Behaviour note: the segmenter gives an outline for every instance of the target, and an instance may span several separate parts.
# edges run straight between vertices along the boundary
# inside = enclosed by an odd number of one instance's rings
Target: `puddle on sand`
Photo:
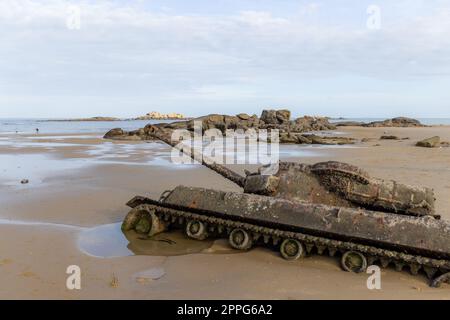
[[[44,154],[21,154],[20,156],[14,155],[0,154],[0,181],[6,185],[10,185],[19,187],[23,187],[42,184],[45,179],[60,173],[81,168],[86,165],[85,161],[78,159],[68,159],[63,161],[56,159],[54,159]],[[28,179],[29,183],[25,185],[21,185],[20,181],[23,179]]]
[[[114,223],[86,229],[80,232],[78,239],[78,246],[81,251],[92,256],[106,258],[136,255],[171,256],[191,254],[200,252],[211,247],[214,241],[198,241],[189,239],[181,232],[176,230],[160,234],[155,236],[150,239],[147,239],[133,231],[126,232],[125,235],[121,230],[121,223]]]

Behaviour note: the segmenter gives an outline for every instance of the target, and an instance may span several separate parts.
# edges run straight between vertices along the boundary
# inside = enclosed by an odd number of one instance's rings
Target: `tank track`
[[[417,276],[422,269],[429,279],[433,281],[429,284],[434,287],[440,286],[441,282],[449,281],[450,261],[446,260],[441,260],[389,250],[379,248],[372,246],[314,236],[302,233],[282,230],[234,220],[213,216],[209,213],[189,208],[178,208],[175,206],[145,198],[145,204],[140,204],[140,206],[145,206],[146,210],[155,212],[158,217],[169,225],[175,224],[182,226],[189,221],[200,221],[205,224],[208,232],[220,235],[229,235],[232,230],[237,228],[245,230],[251,234],[255,242],[261,240],[267,245],[273,244],[275,246],[285,239],[295,239],[304,244],[307,253],[311,254],[315,253],[321,255],[327,253],[332,257],[338,254],[342,254],[349,251],[353,251],[361,253],[366,256],[368,265],[377,264],[384,268],[393,265],[397,271],[401,271],[405,268],[409,267],[410,273]]]

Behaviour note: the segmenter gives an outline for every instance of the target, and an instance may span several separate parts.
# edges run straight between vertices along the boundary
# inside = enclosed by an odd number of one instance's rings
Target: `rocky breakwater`
[[[253,129],[257,131],[264,129],[269,130],[279,130],[280,143],[307,144],[350,144],[355,143],[353,139],[345,137],[321,137],[307,132],[315,131],[332,130],[337,128],[327,120],[329,118],[321,117],[314,117],[306,116],[291,120],[291,112],[288,110],[263,110],[260,117],[243,113],[238,114],[234,116],[217,114],[212,114],[185,121],[178,121],[170,123],[149,124],[145,128],[133,131],[127,132],[119,128],[114,129],[108,132],[104,137],[108,139],[129,140],[154,140],[154,134],[155,130],[161,135],[170,138],[172,131],[178,129],[185,129],[189,131],[193,131],[196,122],[201,122],[203,131],[210,129],[218,129],[224,134],[229,130],[244,130]]]

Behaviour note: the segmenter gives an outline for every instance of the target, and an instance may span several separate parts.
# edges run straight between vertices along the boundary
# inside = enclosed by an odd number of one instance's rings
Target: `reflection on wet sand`
[[[114,223],[86,229],[80,232],[78,239],[78,246],[81,251],[91,256],[106,258],[135,255],[172,256],[198,253],[212,246],[213,241],[199,241],[188,239],[181,231],[172,231],[157,235],[151,238],[146,237],[133,231],[122,233],[121,228],[121,223]]]

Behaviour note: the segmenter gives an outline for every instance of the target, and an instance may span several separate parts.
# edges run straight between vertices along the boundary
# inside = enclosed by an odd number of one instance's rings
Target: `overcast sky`
[[[131,1],[0,0],[0,117],[83,117],[99,115],[125,117],[137,116],[153,110],[164,112],[180,112],[191,116],[209,113],[260,113],[261,109],[271,107],[290,108],[296,116],[304,114],[355,117],[386,117],[402,115],[416,117],[450,117],[450,0],[333,0],[325,1],[277,0],[138,0]],[[367,12],[369,5],[376,5],[381,11],[379,21],[374,11]],[[80,11],[79,30],[77,15]]]

